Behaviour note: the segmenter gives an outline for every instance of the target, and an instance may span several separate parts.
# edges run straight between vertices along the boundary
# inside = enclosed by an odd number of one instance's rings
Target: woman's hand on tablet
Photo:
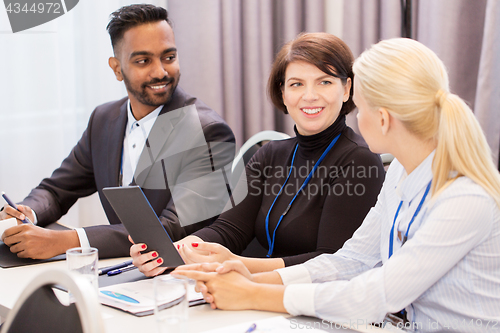
[[[142,252],[147,250],[147,245],[143,243],[135,244],[130,247],[130,256],[132,257],[134,266],[138,267],[139,271],[145,275],[149,277],[155,276],[162,273],[167,269],[164,267],[158,267],[163,263],[163,259],[160,257],[156,251],[152,251],[144,253]],[[129,240],[133,243],[133,242],[129,235]]]

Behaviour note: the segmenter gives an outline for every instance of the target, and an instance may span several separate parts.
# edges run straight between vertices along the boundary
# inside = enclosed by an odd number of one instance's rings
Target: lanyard
[[[272,240],[269,231],[269,217],[275,203],[278,198],[279,197],[291,174],[293,169],[294,161],[298,146],[298,144],[296,144],[291,163],[291,167],[288,175],[284,183],[281,187],[279,192],[273,202],[269,210],[265,220],[266,233],[269,247],[267,257],[271,256],[273,252],[275,241],[275,235],[276,231],[280,224],[283,218],[289,211],[294,201],[303,188],[308,184],[317,168],[320,164],[327,154],[335,144],[340,136],[339,133],[332,141],[322,154],[305,180],[302,185],[288,205],[283,214],[281,215],[272,235]]]
[[[419,212],[429,192],[431,186],[432,180],[431,180],[427,186],[423,196],[410,222],[406,231],[405,235],[402,240],[402,246],[407,240],[409,231],[411,226]],[[394,235],[395,223],[402,205],[403,201],[401,199],[401,201],[396,212],[391,230],[390,234],[389,245],[389,258],[393,255]]]

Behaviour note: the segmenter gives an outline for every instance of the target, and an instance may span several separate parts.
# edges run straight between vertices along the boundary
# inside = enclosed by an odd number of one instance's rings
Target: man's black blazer
[[[97,191],[110,224],[83,228],[86,232],[91,246],[98,248],[100,258],[128,256],[130,245],[127,236],[128,234],[102,192],[102,188],[119,186],[121,155],[127,120],[127,97],[123,99],[98,106],[92,113],[87,127],[81,138],[68,156],[49,178],[44,179],[21,203],[32,208],[37,215],[38,225],[45,226],[57,220],[68,211],[78,198],[88,196]],[[220,116],[202,102],[184,92],[181,88],[177,87],[170,102],[164,106],[159,115],[194,104],[198,113],[202,129],[207,143],[216,142],[225,142],[235,144],[233,132]],[[202,222],[182,227],[179,221],[169,188],[163,189],[142,189],[153,208],[173,240],[178,240],[212,222],[215,218]],[[231,154],[227,154],[225,162],[231,163]]]

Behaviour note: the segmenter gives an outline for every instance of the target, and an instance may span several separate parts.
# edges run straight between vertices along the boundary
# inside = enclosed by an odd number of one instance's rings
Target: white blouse
[[[433,152],[408,176],[399,161],[394,160],[389,169],[376,205],[370,211],[361,226],[336,254],[324,254],[299,265],[277,270],[286,286],[284,297],[284,306],[290,314],[314,316],[334,322],[361,325],[382,321],[387,313],[394,313],[406,308],[411,326],[415,331],[434,332],[442,331],[465,332],[500,332],[500,210],[491,196],[481,187],[465,176],[458,178],[436,198],[431,198],[431,192],[426,198],[408,233],[408,241],[401,247],[398,232],[404,235],[427,186],[432,179],[432,166]],[[389,259],[389,238],[394,221],[394,255]],[[395,215],[401,201],[402,205],[396,220]]]

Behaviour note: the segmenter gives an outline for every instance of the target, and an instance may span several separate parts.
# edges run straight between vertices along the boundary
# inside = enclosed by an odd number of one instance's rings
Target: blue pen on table
[[[255,331],[257,326],[254,322],[244,333],[249,333]]]
[[[17,208],[17,206],[9,199],[5,193],[6,192],[2,192],[2,196],[7,203],[9,205],[13,208],[20,212]],[[30,224],[35,225],[30,220],[25,214],[25,219],[21,221],[26,224]]]
[[[113,270],[112,270],[108,272],[107,273],[108,276],[113,276],[119,274],[123,272],[129,271],[137,268],[138,267],[131,265],[133,266],[128,266],[124,268]]]
[[[122,268],[132,265],[132,260],[131,260],[118,264],[114,265],[100,269],[99,268],[98,274],[101,275],[107,274],[110,270],[111,271]]]

